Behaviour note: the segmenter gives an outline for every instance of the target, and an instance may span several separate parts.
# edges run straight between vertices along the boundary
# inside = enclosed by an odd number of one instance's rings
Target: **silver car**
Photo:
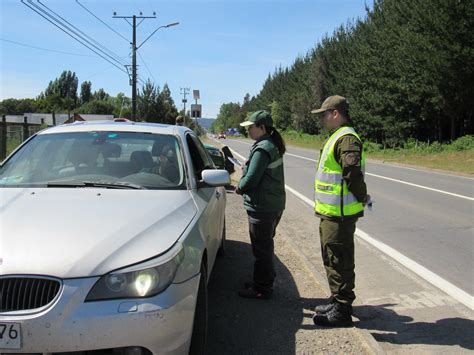
[[[190,130],[183,127],[131,122],[109,122],[89,123],[81,122],[47,129],[33,136],[9,156],[0,166],[0,353],[49,353],[95,351],[99,353],[150,354],[174,354],[203,353],[205,344],[207,324],[207,283],[217,255],[224,248],[226,196],[224,186],[230,183],[226,170],[217,170],[197,136]]]

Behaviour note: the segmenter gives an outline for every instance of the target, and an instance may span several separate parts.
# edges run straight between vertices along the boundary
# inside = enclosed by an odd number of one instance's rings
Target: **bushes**
[[[462,137],[461,137],[449,144],[443,144],[436,141],[432,142],[421,142],[411,138],[405,143],[401,149],[396,148],[387,150],[387,152],[395,153],[396,152],[402,152],[406,154],[433,154],[448,151],[460,151],[474,149],[474,135],[467,135]],[[370,142],[364,142],[364,146],[367,153],[377,153],[382,149],[381,145]]]
[[[457,139],[451,143],[450,148],[452,150],[460,151],[465,150],[474,149],[474,135],[467,135]]]
[[[467,135],[462,137],[461,137],[449,144],[443,144],[436,141],[432,142],[422,142],[415,139],[411,138],[402,145],[402,147],[387,147],[383,145],[369,141],[364,141],[364,148],[367,153],[372,153],[376,154],[380,153],[389,154],[395,154],[399,153],[408,154],[433,154],[448,151],[460,151],[474,149],[474,135]],[[323,135],[313,135],[292,130],[282,131],[282,135],[287,144],[316,149],[321,149],[327,138]]]
[[[292,130],[287,130],[282,132],[281,132],[286,144],[301,146],[316,149],[320,149],[323,145],[326,139],[323,135],[313,135]]]

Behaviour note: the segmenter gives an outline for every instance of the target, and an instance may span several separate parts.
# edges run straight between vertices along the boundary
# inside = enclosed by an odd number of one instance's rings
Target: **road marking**
[[[431,271],[384,243],[375,239],[368,234],[356,227],[355,235],[360,239],[363,240],[390,257],[422,278],[447,294],[470,309],[474,311],[474,297]],[[314,201],[310,199],[291,187],[285,184],[286,189],[312,208],[314,207]],[[231,148],[231,151],[245,161],[246,158]]]
[[[387,177],[371,173],[366,173],[366,175],[368,175],[379,178],[404,184],[411,186],[417,187],[419,188],[437,192],[440,193],[453,196],[460,198],[466,199],[474,202],[474,198],[467,196],[449,192],[447,191],[436,189],[421,185],[412,183],[397,179]]]
[[[366,175],[399,183],[415,187],[444,194],[460,198],[469,200],[470,201],[474,201],[474,197],[471,197],[450,192],[425,186],[401,180],[380,175],[367,172],[366,171]],[[311,161],[317,163],[317,160],[289,153],[286,153],[287,155],[306,160]],[[235,140],[237,142],[249,145],[251,145],[248,143]]]
[[[474,180],[474,178],[466,176],[451,174],[443,172],[432,170],[421,169],[413,167],[403,166],[405,165],[394,164],[372,160],[369,162],[373,164],[394,167],[392,168],[397,168],[417,171],[419,172],[432,174],[432,173],[446,176],[451,177],[472,180]],[[312,161],[317,162],[317,160],[301,156],[295,154],[291,154],[287,152],[286,154],[303,159]],[[229,139],[231,141],[248,145],[252,144],[239,140]],[[307,149],[308,152],[312,152],[317,153],[315,150]],[[292,145],[292,149],[302,149],[304,148],[293,147]]]

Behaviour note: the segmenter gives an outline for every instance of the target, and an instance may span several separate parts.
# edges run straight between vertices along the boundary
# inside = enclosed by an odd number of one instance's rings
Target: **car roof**
[[[141,132],[160,134],[177,135],[182,136],[188,131],[192,132],[189,128],[181,126],[170,125],[164,124],[143,122],[127,121],[95,121],[91,122],[83,121],[77,121],[73,123],[56,126],[46,129],[38,133],[40,135],[60,133],[80,132],[103,131]]]

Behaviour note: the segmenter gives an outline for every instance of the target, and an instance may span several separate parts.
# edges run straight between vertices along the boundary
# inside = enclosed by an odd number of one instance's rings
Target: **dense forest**
[[[351,105],[350,113],[358,130],[369,140],[393,146],[402,144],[411,138],[424,141],[450,141],[464,135],[473,133],[474,93],[474,0],[376,0],[371,7],[367,7],[365,17],[340,26],[332,34],[328,35],[304,56],[298,57],[290,67],[279,67],[267,77],[260,92],[255,96],[246,95],[242,103],[227,103],[223,104],[214,126],[214,131],[237,126],[250,112],[260,109],[270,109],[278,127],[283,130],[291,129],[316,135],[320,130],[318,119],[309,112],[320,104],[327,96],[337,94],[347,97]]]

